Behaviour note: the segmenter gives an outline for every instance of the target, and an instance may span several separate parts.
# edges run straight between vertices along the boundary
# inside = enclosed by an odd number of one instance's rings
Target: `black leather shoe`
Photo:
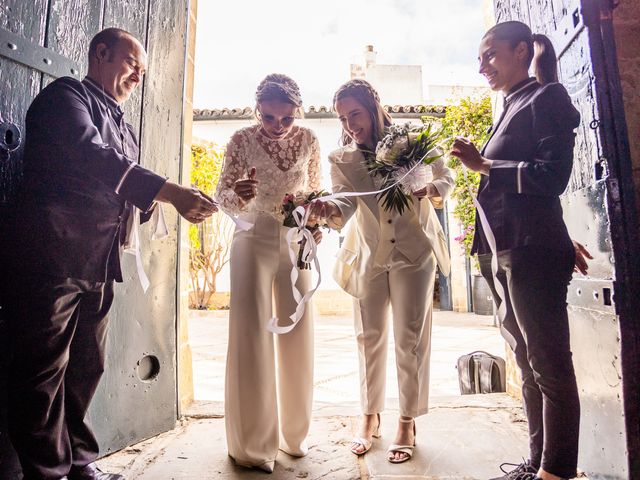
[[[500,464],[500,468],[504,474],[503,476],[495,477],[489,480],[533,480],[537,478],[537,473],[538,469],[532,466],[529,460],[526,460],[519,464],[507,463]]]
[[[68,475],[68,480],[125,480],[124,476],[118,474],[106,473],[100,470],[94,462],[83,467],[72,467]]]

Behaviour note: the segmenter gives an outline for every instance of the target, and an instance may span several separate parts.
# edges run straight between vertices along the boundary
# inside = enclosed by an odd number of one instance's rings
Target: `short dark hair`
[[[119,43],[119,41],[126,37],[135,38],[132,34],[120,28],[111,27],[102,30],[93,37],[89,46],[88,56],[90,61],[95,57],[98,44],[105,44],[110,49]]]

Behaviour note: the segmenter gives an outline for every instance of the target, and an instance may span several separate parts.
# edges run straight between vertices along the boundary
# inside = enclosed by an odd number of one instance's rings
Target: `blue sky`
[[[447,84],[486,85],[477,72],[477,46],[485,27],[481,0],[282,0],[199,0],[198,7],[194,104],[196,108],[240,107],[253,105],[253,97],[257,84],[268,73],[276,72],[288,74],[296,80],[301,88],[305,105],[329,105],[335,88],[348,79],[350,63],[360,63],[365,45],[374,45],[378,64],[403,64],[422,65],[424,84]]]

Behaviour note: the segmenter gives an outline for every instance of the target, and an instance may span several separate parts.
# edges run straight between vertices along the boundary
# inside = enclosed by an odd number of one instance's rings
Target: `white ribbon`
[[[497,277],[498,269],[497,242],[496,244],[495,236],[491,228],[485,212],[467,182],[465,182],[469,193],[476,208],[485,237],[489,245],[492,255],[491,265],[494,283],[494,287],[501,299],[501,301],[497,311],[501,325],[505,318],[506,314],[506,293],[502,284]],[[465,181],[468,179],[466,167],[463,166],[463,173]]]
[[[151,283],[150,282],[143,265],[141,255],[139,228],[140,226],[140,210],[134,206],[127,221],[127,231],[123,247],[125,252],[135,256],[136,268],[141,286],[145,294]],[[163,209],[161,204],[157,203],[151,217],[152,227],[153,231],[152,236],[152,240],[162,239],[168,235],[168,230],[166,223]]]
[[[218,209],[229,217],[239,229],[243,231],[247,231],[251,230],[254,226],[254,224],[240,218],[234,213],[222,207],[221,202],[216,198],[218,205]]]
[[[318,288],[321,282],[321,274],[319,261],[317,257],[317,247],[314,237],[310,230],[305,227],[311,210],[300,205],[291,213],[297,225],[297,228],[290,228],[286,235],[286,239],[288,246],[289,256],[292,263],[292,268],[290,276],[293,296],[297,304],[295,312],[290,317],[292,324],[285,326],[279,326],[277,317],[272,317],[267,324],[267,330],[276,334],[284,334],[293,330],[304,314],[306,306]],[[297,256],[295,251],[291,245],[297,242],[300,243],[303,250],[301,254],[301,260],[310,263],[312,260],[318,272],[318,277],[315,286],[302,295],[296,285],[299,274],[297,266]]]

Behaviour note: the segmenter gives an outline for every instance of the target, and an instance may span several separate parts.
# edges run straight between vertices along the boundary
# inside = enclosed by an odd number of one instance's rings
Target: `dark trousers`
[[[113,299],[113,282],[91,282],[82,280],[37,276],[4,275],[2,301],[14,352],[9,366],[8,395],[9,434],[20,461],[26,479],[50,480],[65,476],[72,466],[84,466],[97,458],[99,448],[95,437],[84,418],[103,372],[108,313]]]
[[[503,334],[514,351],[517,363],[522,373],[522,395],[529,428],[531,463],[536,468],[542,467],[545,471],[564,478],[572,478],[576,476],[578,448],[580,405],[572,359],[566,301],[567,289],[573,271],[574,251],[559,251],[533,246],[529,246],[498,253],[499,268],[497,278],[505,290],[507,311],[502,324]],[[491,267],[491,254],[479,256],[481,272],[488,282],[498,305],[503,301],[496,292]]]

